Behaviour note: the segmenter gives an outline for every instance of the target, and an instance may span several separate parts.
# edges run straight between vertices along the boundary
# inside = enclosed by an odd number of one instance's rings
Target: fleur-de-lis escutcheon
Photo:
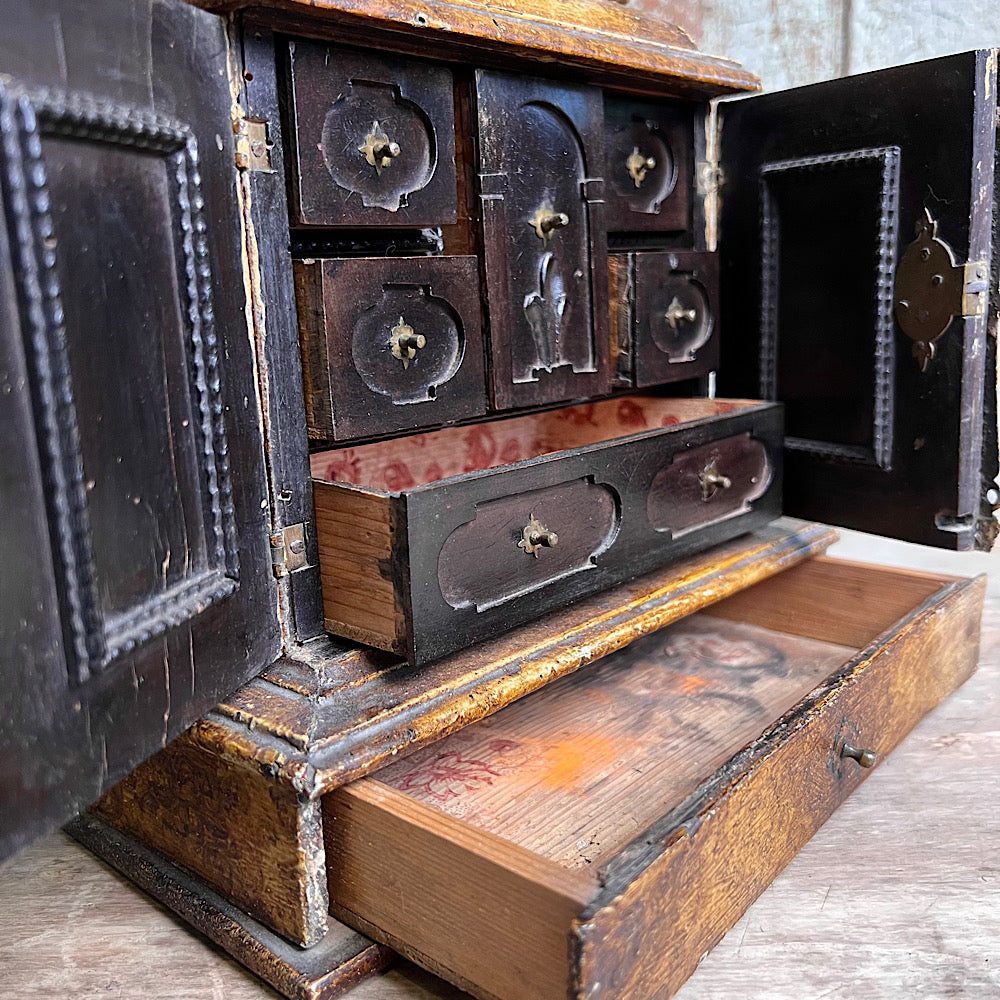
[[[389,139],[378,121],[373,121],[371,130],[366,136],[364,142],[358,147],[358,151],[364,155],[369,165],[374,166],[379,177],[383,169],[391,165],[395,157],[399,155],[401,150],[399,145]]]
[[[640,153],[638,146],[634,146],[632,151],[626,160],[626,168],[636,188],[640,188],[648,172],[656,167],[656,161],[653,157]]]
[[[422,335],[416,334],[412,327],[405,323],[403,316],[400,316],[397,323],[393,328],[390,334],[389,344],[393,355],[403,363],[404,370],[408,368],[410,361],[416,357],[417,350],[426,346],[426,338]]]

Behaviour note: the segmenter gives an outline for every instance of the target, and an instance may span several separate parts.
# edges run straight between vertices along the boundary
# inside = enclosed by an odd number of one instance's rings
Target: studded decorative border
[[[200,614],[207,606],[232,593],[238,585],[239,557],[220,381],[219,345],[214,321],[207,235],[195,137],[187,125],[131,107],[98,101],[85,94],[47,91],[24,92],[0,85],[0,178],[17,273],[21,321],[32,372],[39,450],[42,461],[71,678],[79,682],[141,644]],[[188,305],[180,310],[188,325],[186,347],[197,414],[206,516],[208,569],[112,621],[104,621],[96,592],[88,510],[57,268],[58,252],[50,209],[42,136],[68,137],[147,151],[168,158],[172,172],[182,285]]]
[[[879,199],[879,227],[875,274],[876,309],[873,364],[875,377],[873,443],[871,448],[846,445],[786,436],[785,447],[829,457],[875,465],[887,471],[891,468],[893,436],[895,345],[892,305],[892,287],[895,270],[898,227],[899,175],[900,149],[894,145],[764,163],[759,170],[762,243],[762,273],[760,368],[760,391],[763,399],[777,399],[778,310],[780,286],[778,259],[780,250],[780,217],[770,184],[776,175],[799,171],[831,170],[867,161],[875,161],[881,165],[881,183]]]

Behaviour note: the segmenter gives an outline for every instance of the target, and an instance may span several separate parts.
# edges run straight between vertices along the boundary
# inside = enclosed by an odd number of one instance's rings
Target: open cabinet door
[[[991,248],[997,221],[994,178],[997,120],[997,55],[981,50],[725,104],[721,108],[722,212],[720,238],[723,308],[728,323],[718,384],[727,395],[756,395],[786,403],[785,512],[938,547],[990,549],[994,540],[997,465],[996,376],[997,260]]]
[[[224,22],[176,0],[105,0],[101,3],[0,2],[0,443],[0,858],[89,804],[107,787],[276,657],[281,642],[268,538],[268,498],[252,341],[248,332]]]

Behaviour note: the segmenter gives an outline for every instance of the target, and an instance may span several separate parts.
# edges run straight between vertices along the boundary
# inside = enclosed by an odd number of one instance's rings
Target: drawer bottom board
[[[971,673],[977,660],[982,583],[816,559],[634,645],[433,746],[323,798],[332,913],[480,997],[524,1000],[668,997],[710,949],[868,772],[843,752],[845,744],[884,756],[927,711]]]

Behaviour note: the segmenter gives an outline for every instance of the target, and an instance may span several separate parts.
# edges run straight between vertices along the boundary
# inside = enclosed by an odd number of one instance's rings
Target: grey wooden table
[[[991,578],[984,621],[981,665],[978,674],[919,726],[827,824],[707,958],[677,996],[677,1000],[987,1000],[1000,997],[1000,557],[958,557],[848,534],[836,555],[968,574],[989,570]],[[194,1000],[274,1000],[274,992],[60,832],[41,841],[0,868],[0,999],[93,1000],[100,998]],[[354,989],[348,1000],[428,1000],[462,996],[417,970],[405,966]]]

